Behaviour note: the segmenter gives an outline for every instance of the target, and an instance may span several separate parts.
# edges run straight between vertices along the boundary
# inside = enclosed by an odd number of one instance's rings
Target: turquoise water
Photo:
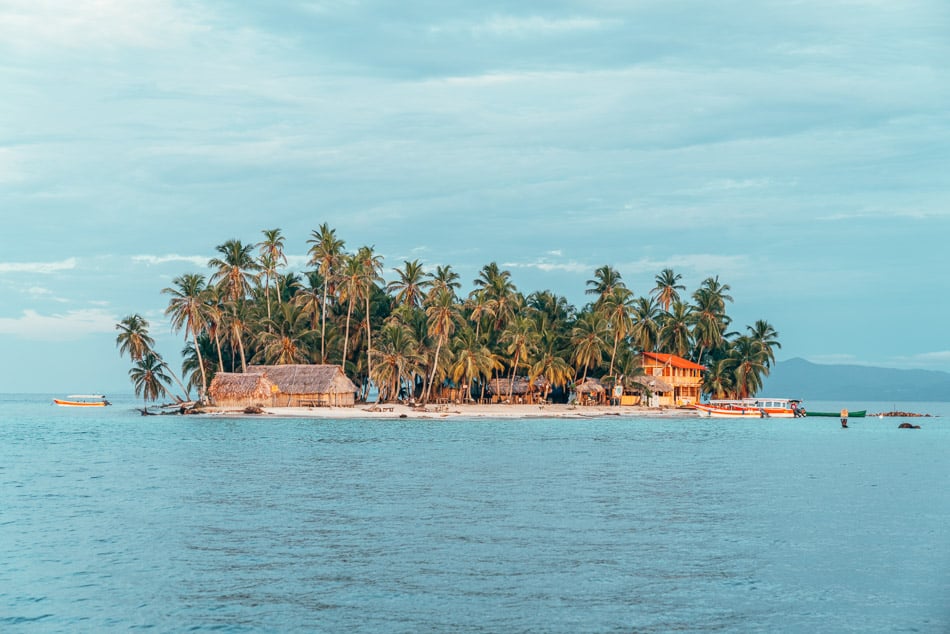
[[[843,431],[835,419],[747,421],[629,418],[503,421],[363,421],[198,417],[140,417],[124,399],[102,412],[56,408],[44,396],[0,396],[0,631],[220,630],[225,631],[424,632],[775,632],[950,632],[950,423],[947,418],[918,419],[922,430],[898,430],[896,419],[856,419]],[[898,407],[946,415],[947,403]],[[859,404],[877,412],[892,405]]]

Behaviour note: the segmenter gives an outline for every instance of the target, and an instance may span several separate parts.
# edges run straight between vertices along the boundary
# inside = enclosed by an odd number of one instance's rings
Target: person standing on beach
[[[848,427],[847,422],[848,414],[848,410],[845,408],[841,410],[840,414],[841,420],[841,424],[842,428],[846,428]]]

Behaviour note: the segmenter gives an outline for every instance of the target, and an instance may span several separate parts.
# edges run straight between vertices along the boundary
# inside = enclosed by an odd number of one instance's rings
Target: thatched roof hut
[[[279,392],[276,405],[285,406],[353,406],[358,389],[338,365],[319,365],[289,364],[287,365],[252,365],[247,368],[247,374],[263,374],[277,385]]]
[[[529,382],[528,377],[522,376],[516,376],[512,379],[506,378],[500,378],[492,379],[489,383],[489,388],[496,401],[501,401],[506,400],[509,394],[509,389],[513,398],[523,398],[528,395],[545,394],[550,387],[550,382],[543,376],[536,378],[533,382]]]
[[[585,404],[600,404],[606,401],[607,390],[600,380],[595,378],[587,378],[586,380],[576,383],[574,387],[577,397],[578,402]]]
[[[232,373],[218,372],[211,382],[208,393],[212,403],[220,407],[238,407],[243,408],[253,406],[262,407],[272,405],[278,389],[275,383],[264,373],[254,374]]]
[[[674,386],[658,377],[652,376],[637,376],[631,378],[631,381],[644,387],[654,394],[665,394],[673,392]]]

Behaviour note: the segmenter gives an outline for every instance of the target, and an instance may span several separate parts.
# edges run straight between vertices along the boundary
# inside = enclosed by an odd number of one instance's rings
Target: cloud
[[[505,262],[502,266],[509,268],[535,269],[546,272],[557,271],[577,273],[584,273],[592,271],[594,267],[589,264],[575,261],[555,262],[545,258],[541,258],[533,262]]]
[[[59,341],[76,339],[93,334],[113,333],[118,320],[110,313],[100,308],[68,311],[62,314],[42,315],[33,310],[24,310],[20,317],[10,318],[0,318],[0,335],[11,335],[27,339],[46,341]]]
[[[198,25],[196,20],[171,3],[160,0],[6,0],[0,15],[0,47],[32,52],[53,49],[109,48],[119,46],[144,47],[166,47],[171,42],[207,29]]]
[[[540,16],[521,17],[517,16],[495,16],[480,24],[474,25],[471,29],[475,35],[487,34],[497,36],[515,36],[519,37],[539,35],[554,35],[582,31],[597,31],[618,24],[616,20],[581,17],[572,17],[552,19]]]
[[[132,261],[144,263],[151,266],[154,265],[183,262],[193,264],[197,266],[206,267],[210,258],[207,256],[189,256],[173,254],[159,256],[153,255],[140,255],[132,256]]]
[[[61,271],[75,269],[77,265],[77,258],[69,258],[65,260],[50,262],[14,262],[4,263],[0,262],[0,274],[8,273],[49,274]]]

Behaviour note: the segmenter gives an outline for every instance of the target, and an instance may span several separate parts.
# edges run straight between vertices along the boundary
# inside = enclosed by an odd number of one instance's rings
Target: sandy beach
[[[348,407],[265,407],[262,414],[245,414],[242,409],[206,407],[202,409],[203,413],[211,415],[239,415],[322,418],[395,419],[411,418],[416,419],[477,418],[508,419],[541,418],[572,418],[577,419],[609,416],[688,417],[696,416],[694,410],[671,408],[654,408],[634,406],[574,406],[563,404],[534,405],[480,404],[430,404],[424,408],[395,403],[378,405],[371,403]]]

